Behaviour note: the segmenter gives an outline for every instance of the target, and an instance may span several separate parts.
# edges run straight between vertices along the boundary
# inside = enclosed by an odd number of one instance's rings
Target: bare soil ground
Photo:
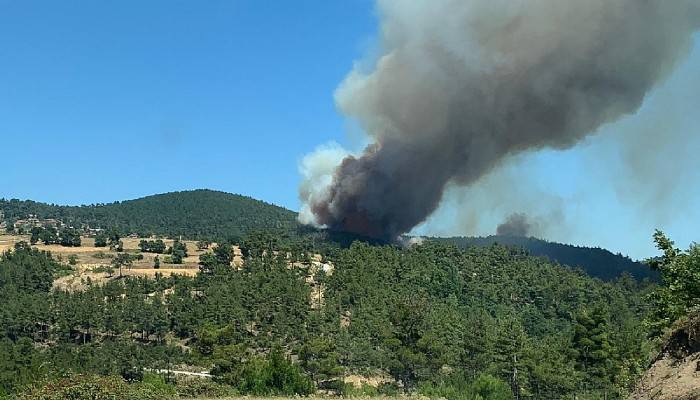
[[[383,384],[390,383],[394,382],[391,377],[383,376],[368,376],[354,375],[350,375],[343,378],[343,381],[347,384],[351,384],[357,388],[360,388],[366,385],[377,388]]]
[[[680,360],[665,357],[655,363],[647,372],[644,377],[643,381],[631,399],[638,400],[691,400],[700,399],[700,372],[698,372],[698,364],[700,361],[700,354],[695,354]]]
[[[678,323],[675,329],[668,339],[664,348],[657,359],[641,380],[634,393],[630,396],[630,400],[693,400],[700,399],[700,313]]]

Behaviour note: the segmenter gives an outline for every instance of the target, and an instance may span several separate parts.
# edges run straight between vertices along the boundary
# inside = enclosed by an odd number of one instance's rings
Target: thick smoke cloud
[[[602,126],[638,109],[648,91],[665,78],[690,47],[692,34],[700,25],[700,3],[696,0],[591,0],[571,2],[555,0],[439,0],[424,1],[380,0],[382,55],[370,71],[353,70],[335,94],[340,111],[357,120],[373,141],[360,155],[344,157],[331,176],[308,172],[303,187],[315,190],[302,190],[302,220],[326,227],[391,240],[425,220],[436,208],[448,183],[469,186],[513,154],[545,147],[562,149],[570,147]],[[306,158],[306,165],[315,165],[316,154]],[[313,176],[325,176],[321,181],[314,181]]]
[[[532,224],[524,213],[515,213],[508,216],[504,222],[498,225],[497,230],[497,235],[514,236],[525,237],[529,236],[532,229]]]

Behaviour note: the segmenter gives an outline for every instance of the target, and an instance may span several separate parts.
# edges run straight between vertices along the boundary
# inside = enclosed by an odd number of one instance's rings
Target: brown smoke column
[[[316,223],[334,230],[346,231],[391,240],[422,222],[437,208],[447,184],[469,185],[515,153],[547,147],[568,149],[602,125],[638,110],[648,92],[669,74],[692,46],[692,34],[700,25],[700,0],[592,0],[572,1],[550,0],[410,0],[380,1],[382,55],[368,73],[356,68],[339,88],[336,97],[340,110],[358,121],[373,141],[359,157],[347,156],[336,169],[329,187],[319,197],[301,196]]]

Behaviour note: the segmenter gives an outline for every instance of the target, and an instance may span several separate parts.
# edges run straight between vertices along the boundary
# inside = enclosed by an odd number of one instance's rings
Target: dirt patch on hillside
[[[31,246],[43,251],[49,251],[57,261],[66,264],[71,260],[76,264],[72,266],[73,271],[70,275],[59,278],[54,282],[54,287],[66,290],[79,290],[85,287],[85,282],[89,280],[97,284],[103,283],[117,277],[120,271],[116,270],[111,275],[106,272],[113,257],[118,254],[107,247],[94,247],[95,238],[81,237],[81,247],[66,247],[58,245],[46,245],[39,243]],[[212,249],[199,250],[195,241],[183,241],[187,247],[188,257],[184,258],[182,264],[169,264],[165,262],[167,254],[141,253],[139,247],[140,238],[123,238],[124,251],[133,255],[140,254],[144,257],[139,260],[134,260],[131,268],[123,268],[122,275],[127,276],[145,276],[152,277],[159,273],[164,276],[177,275],[195,276],[199,271],[199,259],[200,255]],[[15,244],[22,241],[29,243],[30,235],[0,235],[0,253],[14,248]],[[243,264],[239,247],[234,247],[234,265]],[[160,261],[160,269],[153,269],[156,255]],[[167,246],[172,246],[174,239],[162,239]]]
[[[391,383],[394,381],[390,377],[382,376],[368,376],[354,375],[350,375],[343,378],[344,383],[353,385],[357,388],[361,388],[366,385],[376,388],[384,384]]]
[[[659,356],[641,380],[637,388],[630,398],[636,400],[689,400],[700,399],[700,315],[697,314],[682,323],[673,331]]]

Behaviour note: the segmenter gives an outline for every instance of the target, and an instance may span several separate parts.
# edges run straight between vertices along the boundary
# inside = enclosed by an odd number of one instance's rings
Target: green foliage
[[[187,257],[187,249],[185,243],[178,240],[175,240],[172,246],[167,251],[170,255],[172,264],[182,264],[185,257]]]
[[[700,246],[693,243],[687,251],[682,251],[674,247],[674,243],[661,232],[657,230],[654,235],[654,240],[658,249],[663,253],[661,257],[649,261],[650,265],[661,272],[663,285],[653,292],[649,297],[655,307],[654,314],[648,321],[654,335],[659,335],[676,320],[686,315],[692,310],[700,307]]]
[[[212,274],[215,270],[220,264],[218,263],[216,258],[212,252],[207,252],[200,255],[199,260],[199,268],[201,274]]]
[[[341,393],[343,397],[375,397],[379,395],[378,388],[365,383],[358,387],[352,384],[343,384],[338,386],[340,386],[338,391]]]
[[[14,341],[7,338],[0,339],[0,399],[5,395],[9,395],[40,378],[41,372],[42,359],[33,348],[33,343],[31,339],[24,337]]]
[[[304,370],[308,373],[317,386],[322,382],[332,380],[343,373],[343,368],[339,365],[340,354],[337,353],[337,349],[331,337],[317,336],[312,336],[303,344],[300,350],[300,364]]]
[[[34,227],[31,231],[30,243],[33,245],[41,241],[46,245],[55,244],[59,244],[66,247],[81,247],[81,238],[78,230],[71,228],[63,228],[60,232],[52,227],[41,228],[43,227]]]
[[[230,268],[232,262],[234,257],[232,244],[222,243],[216,246],[213,250],[213,252],[208,252],[201,255],[199,260],[200,272],[204,274],[212,274],[216,268]]]
[[[230,364],[223,370],[221,365],[217,365],[223,381],[238,388],[241,393],[263,396],[276,395],[311,395],[315,390],[313,383],[310,378],[306,376],[301,368],[290,361],[283,353],[281,348],[275,347],[265,358],[255,357]]]
[[[600,348],[594,351],[607,351],[610,365],[598,375],[605,378],[593,389],[613,393],[612,377],[630,357],[638,357],[640,349],[631,349],[627,337],[613,332],[644,331],[639,316],[646,312],[640,287],[625,281],[605,283],[527,255],[521,251],[500,246],[462,249],[427,242],[422,246],[404,249],[356,244],[330,258],[336,268],[327,280],[326,305],[348,320],[347,333],[338,335],[336,341],[345,368],[360,369],[380,366],[409,388],[426,381],[440,381],[445,366],[459,366],[469,377],[487,372],[512,386],[524,398],[557,398],[592,388],[583,384],[598,372],[578,373],[575,368],[577,357],[572,353],[575,322],[571,318],[579,311],[601,303],[610,304],[610,314],[624,316],[601,325],[602,332],[591,332],[599,336]]]
[[[113,269],[118,269],[120,278],[122,276],[122,269],[125,267],[131,267],[134,260],[134,256],[130,254],[124,253],[120,253],[112,259],[110,264]]]
[[[42,234],[43,230],[43,229],[38,227],[34,227],[31,231],[30,244],[33,245],[37,244],[40,239],[40,235]]]
[[[603,307],[598,305],[594,307],[592,311],[583,310],[576,315],[573,343],[578,369],[584,372],[588,378],[589,382],[602,386],[609,384],[612,380],[613,376],[613,372],[612,347],[609,338],[610,331],[608,318]]]
[[[106,253],[102,251],[99,251],[93,255],[94,258],[101,259],[109,259],[114,257],[113,255]]]
[[[419,387],[419,393],[432,398],[444,398],[448,400],[509,400],[513,399],[513,395],[508,384],[490,375],[481,375],[469,383],[465,377],[453,378],[448,381],[437,385],[428,383]]]
[[[110,250],[120,253],[121,252],[123,252],[124,247],[123,242],[122,240],[110,240],[109,244]]]
[[[198,250],[204,250],[208,249],[211,244],[211,241],[207,240],[198,240],[196,244]]]
[[[233,261],[233,247],[228,243],[221,243],[216,246],[213,251],[214,255],[216,258],[216,262],[221,265],[230,265]]]
[[[174,389],[149,383],[135,384],[129,385],[119,377],[104,377],[92,375],[74,375],[67,377],[49,381],[37,386],[32,387],[17,396],[17,400],[64,400],[68,399],[83,400],[171,400],[175,394]]]
[[[76,229],[70,228],[63,228],[60,233],[60,245],[67,247],[81,247],[81,240],[80,233]]]
[[[463,248],[472,246],[487,247],[496,244],[512,246],[524,249],[531,255],[545,257],[553,261],[572,268],[580,268],[590,275],[605,280],[611,281],[627,273],[640,281],[644,279],[658,280],[659,274],[645,265],[620,254],[615,254],[605,249],[576,246],[552,242],[532,237],[504,236],[490,236],[486,237],[466,237],[436,238],[431,240],[454,244]]]
[[[75,254],[71,254],[68,258],[68,261],[69,265],[73,266],[77,265],[78,259],[76,255]]]
[[[165,252],[166,246],[163,240],[159,239],[155,240],[141,240],[139,243],[139,247],[142,252],[147,252],[161,254]]]
[[[238,393],[233,387],[206,379],[196,378],[188,378],[177,382],[176,390],[179,397],[184,398],[214,398],[234,396],[238,395]]]
[[[39,237],[42,242],[47,245],[55,244],[59,243],[59,238],[58,233],[56,229],[52,227],[46,228],[37,228],[40,229]]]
[[[24,242],[20,242],[15,245],[15,250],[6,252],[0,256],[0,289],[13,288],[27,294],[38,292],[48,292],[52,285],[54,274],[63,268],[52,259],[50,253],[31,248]],[[9,297],[1,297],[5,299],[9,299]]]
[[[106,231],[107,240],[107,244],[112,251],[121,252],[123,251],[123,243],[121,239],[121,235],[118,229],[113,227]]]
[[[52,205],[30,201],[10,200],[0,199],[0,210],[4,211],[6,218],[12,220],[26,218],[30,213],[40,218],[57,218],[68,224],[75,226],[85,225],[104,228],[113,227],[124,233],[138,233],[142,238],[153,235],[171,237],[183,236],[194,239],[225,239],[238,240],[251,231],[262,229],[274,229],[289,233],[297,229],[296,214],[289,210],[244,196],[208,190],[195,190],[155,195],[135,200],[77,207]]]
[[[155,279],[126,276],[96,285],[87,279],[80,291],[52,289],[53,280],[64,267],[49,256],[23,243],[0,257],[0,295],[4,302],[0,312],[0,393],[14,394],[33,381],[77,374],[118,375],[132,383],[126,386],[155,394],[173,390],[172,384],[152,377],[147,371],[173,369],[175,365],[198,365],[214,373],[218,382],[211,390],[233,387],[240,393],[262,395],[309,394],[317,387],[351,395],[352,390],[339,379],[346,374],[382,375],[393,379],[371,393],[388,394],[413,391],[450,398],[494,398],[514,392],[524,399],[555,399],[579,396],[622,396],[643,366],[646,332],[640,320],[648,313],[644,295],[651,288],[626,277],[607,283],[504,246],[462,249],[435,243],[406,249],[357,243],[322,255],[329,273],[316,273],[320,266],[310,261],[309,247],[287,245],[268,234],[250,236],[242,268],[230,268],[232,250],[224,243],[201,257],[202,273],[194,277],[156,275]],[[127,267],[134,254],[121,252],[112,258],[112,268]],[[186,343],[191,352],[182,352],[179,344]]]
[[[106,247],[108,243],[108,239],[109,239],[107,234],[105,231],[101,231],[96,235],[94,245],[96,247]]]
[[[247,234],[242,241],[240,248],[244,258],[251,257],[260,257],[264,255],[270,255],[275,251],[280,249],[280,236],[271,231],[263,231],[257,230]]]

